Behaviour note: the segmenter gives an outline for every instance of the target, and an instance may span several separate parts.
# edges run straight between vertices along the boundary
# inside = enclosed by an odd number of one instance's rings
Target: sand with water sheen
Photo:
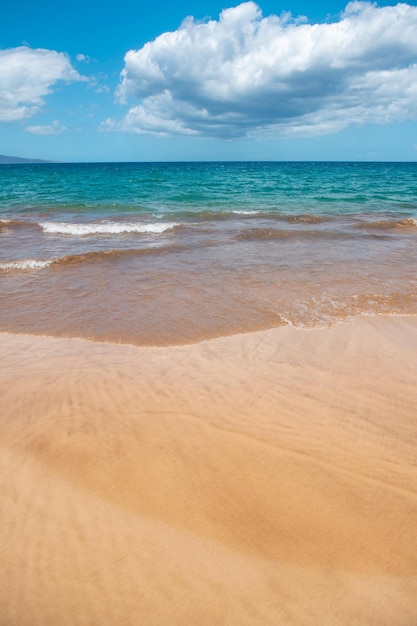
[[[0,334],[0,484],[0,623],[5,626],[120,626],[249,625],[414,626],[417,622],[417,318],[363,318],[328,329],[298,330],[289,327],[168,348],[145,348],[8,334]]]

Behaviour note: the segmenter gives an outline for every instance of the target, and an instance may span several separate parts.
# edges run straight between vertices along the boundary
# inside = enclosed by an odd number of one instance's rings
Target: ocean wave
[[[390,230],[413,230],[417,228],[417,218],[413,218],[409,218],[397,219],[396,218],[380,220],[358,224],[360,229],[367,229]]]
[[[26,259],[0,263],[0,270],[3,271],[44,269],[50,266],[62,266],[87,263],[108,259],[112,259],[132,257],[159,255],[181,252],[187,249],[186,246],[178,245],[165,246],[140,249],[133,249],[123,250],[115,249],[94,251],[51,258],[42,260]]]
[[[145,234],[161,234],[178,226],[178,223],[143,224],[128,222],[103,222],[80,224],[57,222],[44,222],[39,224],[46,234],[60,234],[76,236],[83,236],[99,234],[103,234],[107,235],[136,233]]]
[[[291,238],[295,236],[299,236],[299,233],[292,231],[283,230],[272,228],[253,228],[245,231],[241,231],[236,235],[236,239],[241,241],[248,240],[278,240]]]
[[[290,214],[272,210],[258,209],[222,209],[218,209],[169,211],[164,212],[163,216],[170,219],[179,219],[186,224],[190,223],[234,221],[238,218],[240,221],[247,220],[250,222],[258,218],[270,220],[272,222],[281,222],[299,224],[316,224],[333,220],[334,216],[325,216],[314,214]],[[161,219],[161,214],[156,214],[151,217]]]
[[[23,270],[31,270],[42,269],[47,267],[58,261],[53,258],[51,259],[41,260],[27,259],[12,261],[10,262],[0,263],[0,271]]]
[[[237,215],[243,218],[265,218],[273,222],[296,224],[301,226],[306,225],[312,225],[319,224],[333,220],[333,216],[326,216],[314,214],[292,214],[258,210],[234,210],[227,214],[231,219]]]
[[[323,223],[321,222],[329,221],[330,218],[313,214],[301,214],[299,215],[294,215],[286,216],[287,220],[292,223],[313,224]]]
[[[21,220],[11,219],[0,218],[0,229],[5,228],[9,229],[12,228],[22,228],[33,227],[33,226],[37,227],[37,225],[30,222]]]
[[[181,252],[187,249],[185,246],[179,245],[170,245],[168,246],[164,246],[140,249],[129,249],[123,250],[119,249],[115,249],[92,251],[78,254],[68,255],[54,260],[54,263],[58,265],[66,265],[97,261],[109,259],[113,259],[143,256],[152,256],[163,255],[177,252]]]
[[[246,230],[242,230],[234,237],[240,241],[252,241],[285,240],[295,240],[322,239],[326,240],[339,239],[343,240],[347,239],[351,239],[355,236],[348,232],[334,231],[323,231],[318,229],[298,230],[288,230],[269,227],[263,227],[261,228],[251,228]]]
[[[281,229],[273,227],[264,227],[243,229],[235,235],[235,239],[239,241],[297,240],[310,240],[337,241],[335,240],[345,241],[358,239],[371,239],[380,240],[388,237],[382,232],[373,232],[375,229],[371,226],[360,225],[358,230],[354,230],[337,228],[323,230],[319,228],[293,229]]]

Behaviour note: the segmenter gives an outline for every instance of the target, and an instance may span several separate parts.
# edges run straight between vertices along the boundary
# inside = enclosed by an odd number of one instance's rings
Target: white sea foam
[[[257,215],[261,212],[254,210],[233,210],[232,213],[242,215]]]
[[[160,234],[179,225],[175,223],[143,224],[127,222],[105,222],[80,224],[57,222],[45,222],[39,224],[44,232],[50,234],[61,234],[77,236],[82,236],[98,234],[114,234],[137,233]]]
[[[47,267],[55,262],[55,259],[40,260],[26,259],[2,263],[0,263],[0,270],[4,271],[17,270],[24,270],[41,269]]]

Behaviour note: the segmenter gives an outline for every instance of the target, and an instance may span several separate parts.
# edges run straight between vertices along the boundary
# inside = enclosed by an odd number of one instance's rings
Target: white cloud
[[[44,49],[32,49],[26,46],[0,50],[0,121],[10,121],[24,119],[32,116],[40,110],[44,103],[44,97],[50,93],[54,85],[59,81],[71,82],[85,80],[72,66],[68,57],[65,53]]]
[[[66,127],[62,125],[59,121],[54,121],[49,125],[34,125],[25,127],[26,132],[37,135],[58,135],[63,133],[66,129]]]
[[[76,55],[76,61],[81,62],[90,63],[91,61],[91,57],[82,53],[80,53]]]
[[[218,19],[199,23],[188,17],[177,31],[165,33],[139,50],[127,52],[117,95],[121,102],[132,106],[122,121],[109,119],[100,126],[102,130],[121,130],[139,133],[182,134],[228,137],[274,133],[297,134],[318,134],[337,131],[351,124],[382,123],[417,117],[417,7],[404,4],[380,8],[375,3],[355,1],[349,3],[337,22],[312,25],[286,14],[262,17],[260,8],[253,2],[247,2],[223,11]]]
[[[103,84],[104,85],[98,85],[95,89],[94,87],[94,92],[99,94],[102,93],[110,93],[111,90],[110,89],[107,85]]]

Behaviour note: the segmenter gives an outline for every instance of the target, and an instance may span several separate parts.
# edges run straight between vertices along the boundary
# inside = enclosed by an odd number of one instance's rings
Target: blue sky
[[[238,160],[417,160],[417,3],[320,2],[263,0],[243,3],[222,1],[132,2],[104,3],[90,0],[67,3],[22,0],[4,5],[0,29],[0,154],[65,161]]]

